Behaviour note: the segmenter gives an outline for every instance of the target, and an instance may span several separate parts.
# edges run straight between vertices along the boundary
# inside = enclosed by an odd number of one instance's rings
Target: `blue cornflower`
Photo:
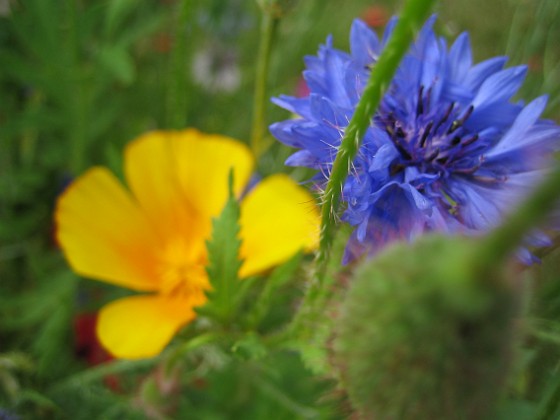
[[[401,239],[410,240],[427,231],[474,234],[486,231],[495,226],[540,180],[552,162],[552,153],[560,147],[560,127],[540,117],[546,105],[547,97],[540,97],[526,105],[512,100],[527,72],[527,66],[504,68],[507,57],[494,57],[473,66],[468,34],[462,33],[449,49],[445,40],[436,36],[432,28],[435,18],[430,18],[403,60],[367,131],[344,188],[342,200],[347,205],[341,219],[356,227],[346,249],[345,261],[365,253],[372,254],[392,240]],[[273,124],[270,129],[274,136],[284,144],[300,149],[288,158],[286,165],[315,168],[319,171],[313,179],[318,188],[324,187],[341,140],[370,74],[396,23],[393,17],[381,40],[360,20],[353,21],[350,38],[351,52],[347,53],[333,48],[331,36],[320,48],[318,56],[305,57],[306,69],[303,74],[311,93],[305,98],[282,96],[272,101],[301,117]],[[547,236],[535,232],[528,241],[533,245],[548,244]],[[528,263],[533,258],[527,250],[520,250],[520,257]]]

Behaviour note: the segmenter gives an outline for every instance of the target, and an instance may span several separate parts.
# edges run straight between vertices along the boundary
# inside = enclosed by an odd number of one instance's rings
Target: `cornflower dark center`
[[[426,91],[422,85],[418,92],[415,115],[403,117],[398,115],[396,111],[380,112],[379,120],[395,146],[400,153],[400,157],[395,160],[391,166],[391,174],[395,175],[409,167],[417,167],[421,172],[443,176],[453,173],[474,174],[483,162],[481,154],[477,153],[479,134],[466,127],[465,124],[474,111],[473,105],[465,107],[453,102],[443,105],[431,106],[432,87]]]

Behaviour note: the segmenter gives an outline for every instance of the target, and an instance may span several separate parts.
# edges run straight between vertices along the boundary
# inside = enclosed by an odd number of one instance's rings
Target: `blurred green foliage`
[[[53,236],[52,212],[56,198],[72,179],[91,165],[102,164],[121,174],[121,151],[125,143],[147,130],[190,125],[206,132],[226,134],[247,141],[250,133],[253,90],[260,12],[257,2],[237,0],[166,1],[114,0],[2,0],[0,22],[0,419],[10,414],[28,418],[145,418],[149,410],[139,396],[159,359],[137,362],[122,361],[88,368],[89,348],[79,350],[80,316],[93,312],[123,291],[89,281],[82,281],[69,271]],[[185,374],[174,381],[169,395],[180,394],[173,418],[228,419],[344,418],[347,414],[329,382],[313,376],[293,351],[274,348],[247,334],[234,343],[209,343],[187,353]],[[467,29],[470,33],[477,61],[493,55],[510,54],[512,64],[530,62],[530,71],[523,95],[551,94],[548,116],[560,117],[560,7],[556,0],[460,0],[439,3],[439,31],[450,38]],[[350,22],[360,16],[378,25],[398,10],[401,2],[357,0],[341,3],[336,0],[300,0],[282,17],[273,50],[269,80],[269,96],[295,92],[303,66],[303,56],[314,53],[329,33],[338,47],[347,48]],[[560,380],[556,367],[560,356],[560,254],[549,255],[535,276],[538,288],[531,303],[537,308],[526,353],[527,364],[512,392],[515,401],[504,404],[504,413],[542,413],[541,418],[557,418]],[[288,320],[300,296],[304,275],[298,255],[272,275],[271,285],[261,285],[254,297],[276,302],[269,312],[266,304],[258,305],[245,322],[259,333],[271,333]],[[261,175],[289,170],[282,165],[290,151],[275,142],[259,161]],[[270,104],[267,109],[269,122],[286,118],[286,113]],[[298,168],[291,173],[299,181],[307,176]],[[198,331],[189,329],[184,336],[195,336]]]

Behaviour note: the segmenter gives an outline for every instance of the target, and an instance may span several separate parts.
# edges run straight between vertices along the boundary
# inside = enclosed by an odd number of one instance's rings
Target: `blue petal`
[[[373,62],[377,61],[379,53],[379,41],[377,36],[362,20],[354,20],[351,28],[350,37],[350,43],[352,58],[357,64],[359,66],[364,67],[371,64]]]
[[[269,129],[273,136],[286,145],[292,147],[305,147],[306,145],[302,142],[300,137],[294,134],[293,127],[294,129],[294,121],[290,120],[280,122],[270,125]]]
[[[398,21],[398,18],[394,15],[388,22],[385,29],[382,39],[382,46],[384,47],[387,43],[388,40],[392,34],[396,25]]]
[[[492,189],[485,189],[463,180],[455,183],[452,189],[453,193],[453,198],[457,201],[459,205],[458,209],[463,223],[470,228],[479,231],[487,231],[497,226],[501,218],[502,214],[495,204],[495,195],[496,191]]]
[[[445,85],[445,87],[442,93],[441,99],[445,101],[452,102],[457,102],[461,104],[467,104],[473,101],[474,95],[473,91],[469,88],[464,85],[448,81]]]
[[[518,249],[515,253],[516,256],[518,260],[520,260],[523,264],[527,265],[531,265],[536,263],[540,263],[540,259],[535,256],[526,248],[523,247]]]
[[[407,194],[409,198],[411,203],[413,203],[416,208],[427,214],[431,214],[432,204],[428,199],[415,188],[408,184],[403,184],[402,187]]]
[[[488,77],[482,84],[478,93],[472,103],[476,110],[488,107],[488,104],[505,101],[509,101],[514,94],[518,91],[527,73],[527,66],[517,66],[503,70],[502,70]]]
[[[280,97],[271,99],[272,102],[277,105],[295,114],[297,114],[305,118],[310,118],[309,98],[298,98],[284,95],[280,95]]]
[[[321,163],[319,159],[310,152],[306,150],[300,150],[291,155],[285,162],[285,165],[290,166],[299,166],[312,168],[317,169],[321,168]]]
[[[465,85],[474,90],[478,90],[484,81],[491,75],[501,70],[507,61],[507,57],[494,57],[478,64],[472,67],[469,72],[465,80]]]
[[[444,72],[445,63],[443,59],[443,56],[440,51],[440,45],[434,33],[429,29],[424,34],[424,43],[423,41],[424,48],[422,52],[420,79],[420,84],[426,87],[432,86],[441,76]],[[439,97],[436,93],[435,99]]]
[[[349,101],[353,106],[357,104],[367,83],[369,79],[369,74],[368,70],[364,67],[358,67],[355,63],[351,63],[346,69],[344,80],[346,91]]]
[[[527,131],[536,123],[546,106],[547,100],[547,96],[542,96],[529,103],[519,114],[513,124],[499,142],[487,155],[489,157],[509,151],[515,148],[520,148],[529,143],[534,142],[534,139],[526,135]]]
[[[459,82],[463,82],[472,66],[472,56],[468,34],[464,31],[456,40],[450,49],[448,59],[449,71],[452,76],[452,80]]]
[[[342,132],[343,128],[347,126],[353,111],[351,107],[345,108],[339,105],[342,105],[334,101],[327,97],[318,95],[314,93],[309,95],[311,114],[313,120],[325,123],[325,122],[332,127],[337,129]]]
[[[534,230],[525,237],[525,243],[532,246],[539,247],[548,247],[554,244],[550,237],[543,232],[538,230]]]
[[[480,107],[475,109],[470,117],[465,123],[465,127],[475,132],[484,129],[492,127],[500,131],[506,130],[515,120],[522,108],[518,105],[512,104],[508,102],[497,103],[485,103]]]
[[[388,174],[390,165],[400,154],[392,143],[386,143],[379,148],[375,154],[371,159],[371,162],[368,168],[368,172],[377,176],[379,172]]]

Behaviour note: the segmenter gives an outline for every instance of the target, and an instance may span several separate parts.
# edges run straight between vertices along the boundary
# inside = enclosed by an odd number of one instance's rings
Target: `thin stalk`
[[[264,150],[263,140],[266,124],[266,114],[267,100],[266,91],[272,45],[274,40],[279,20],[271,11],[263,10],[261,19],[260,42],[257,59],[256,69],[255,86],[253,101],[253,109],[251,139],[251,148],[255,156],[259,157]]]
[[[27,168],[32,166],[35,162],[37,149],[38,131],[35,127],[32,126],[26,129],[21,138],[20,147],[20,155],[22,166]],[[39,90],[33,91],[33,93],[27,104],[27,108],[33,113],[37,112],[41,109],[43,101],[43,93]]]
[[[178,15],[175,20],[174,28],[173,45],[170,58],[170,72],[167,95],[166,126],[173,129],[178,129],[185,126],[187,110],[187,90],[185,69],[187,44],[187,38],[186,29],[191,13],[190,6],[192,2],[189,0],[181,0],[178,6],[179,8]]]
[[[320,248],[318,255],[319,281],[324,273],[325,265],[328,259],[333,239],[342,190],[353,160],[359,149],[363,137],[369,126],[383,96],[389,86],[401,60],[407,51],[416,33],[420,29],[427,17],[435,0],[408,0],[390,39],[372,70],[368,83],[365,88],[351,120],[348,125],[332,167],[331,173],[323,197]]]
[[[69,138],[70,140],[70,158],[69,162],[71,174],[77,175],[84,170],[87,147],[86,110],[86,100],[83,83],[83,75],[80,66],[80,55],[78,37],[78,0],[67,0],[66,2],[68,21],[68,29],[65,35],[67,43],[68,61],[68,68],[61,71],[68,71],[66,88],[71,92],[69,108],[67,109],[70,122]]]
[[[161,358],[157,357],[156,358],[133,360],[116,360],[107,362],[72,375],[62,380],[60,383],[54,384],[51,390],[55,392],[61,392],[68,389],[75,389],[79,387],[83,387],[93,382],[96,382],[109,375],[124,373],[132,371],[136,371],[153,367]]]
[[[327,285],[323,285],[332,244],[336,229],[336,223],[342,190],[353,160],[359,149],[362,139],[383,96],[389,86],[401,60],[409,48],[410,44],[428,16],[435,0],[407,0],[397,24],[391,36],[377,62],[373,67],[369,80],[363,92],[354,114],[347,127],[337,154],[333,164],[330,176],[323,197],[320,244],[316,259],[315,272],[301,306],[290,327],[291,335],[296,332],[310,315],[318,301],[323,301],[327,293]]]
[[[207,332],[209,333],[201,334],[183,343],[166,354],[163,363],[165,371],[168,374],[182,362],[188,353],[207,344],[218,341],[223,336],[219,333],[215,332]]]

